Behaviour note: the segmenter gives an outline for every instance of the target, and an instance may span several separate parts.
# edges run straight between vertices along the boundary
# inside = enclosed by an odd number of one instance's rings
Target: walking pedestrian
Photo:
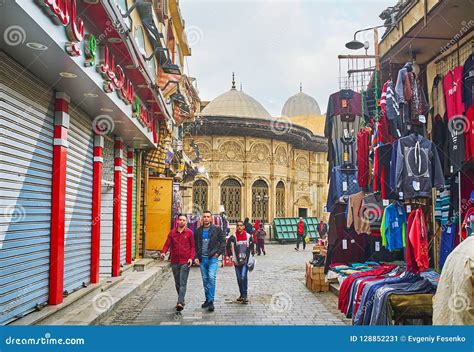
[[[262,225],[255,233],[257,248],[257,255],[261,255],[262,251],[264,255],[266,255],[265,246],[265,242],[266,232]]]
[[[210,211],[207,210],[202,213],[202,226],[197,229],[195,233],[195,239],[196,253],[195,264],[200,266],[205,297],[205,301],[201,307],[206,308],[211,312],[215,309],[214,304],[216,281],[216,277],[218,265],[218,257],[225,253],[226,241],[223,231],[212,223],[212,215]]]
[[[232,257],[232,261],[233,261],[240,293],[240,295],[237,301],[248,305],[248,263],[250,259],[250,254],[254,255],[254,247],[252,235],[246,232],[244,222],[238,220],[237,225],[236,233],[229,238],[227,242],[227,254]]]
[[[253,227],[253,233],[251,233],[253,237],[254,246],[255,245],[256,245],[258,250],[258,242],[256,232],[262,227],[260,219],[256,219],[256,220]]]
[[[303,250],[305,250],[306,244],[307,227],[306,223],[302,217],[300,217],[297,226],[297,240],[295,250],[298,251],[299,251],[299,245],[301,241],[303,245]]]
[[[248,217],[247,216],[244,220],[244,223],[245,231],[251,235],[253,235],[253,234],[255,230],[251,223],[250,222]]]
[[[183,311],[185,304],[185,298],[189,271],[195,256],[195,247],[194,236],[191,230],[186,227],[187,217],[179,213],[177,226],[169,233],[161,253],[161,258],[164,259],[167,252],[170,251],[171,266],[175,282],[176,290],[178,295],[178,299],[176,307],[176,311]]]

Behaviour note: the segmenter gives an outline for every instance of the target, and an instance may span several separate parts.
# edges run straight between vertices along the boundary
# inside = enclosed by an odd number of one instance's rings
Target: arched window
[[[262,223],[268,223],[268,209],[269,199],[268,190],[268,186],[266,182],[262,180],[256,180],[252,186],[252,221],[255,221],[256,219],[260,219]]]
[[[193,202],[192,212],[195,213],[201,213],[206,210],[208,209],[208,184],[203,180],[196,180],[193,185],[193,194],[192,198]]]
[[[229,222],[235,223],[240,219],[241,215],[240,211],[241,207],[241,186],[239,182],[235,179],[227,179],[222,183],[221,188],[221,205],[223,205]]]
[[[276,217],[285,217],[285,187],[283,182],[279,181],[276,187],[276,214],[275,212]]]

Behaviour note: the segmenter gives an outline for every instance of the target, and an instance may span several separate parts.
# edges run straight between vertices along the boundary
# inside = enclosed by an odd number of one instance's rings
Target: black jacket
[[[209,230],[208,256],[211,257],[217,254],[222,255],[225,253],[226,243],[226,239],[224,234],[220,228],[212,224],[211,223]],[[195,235],[194,233],[195,240],[195,244],[196,258],[202,261],[202,235],[203,227],[201,226],[195,230]]]

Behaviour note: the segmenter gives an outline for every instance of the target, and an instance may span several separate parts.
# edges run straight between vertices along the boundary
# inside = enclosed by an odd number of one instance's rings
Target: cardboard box
[[[315,292],[319,292],[321,290],[321,286],[319,282],[313,282],[311,288],[311,290]]]

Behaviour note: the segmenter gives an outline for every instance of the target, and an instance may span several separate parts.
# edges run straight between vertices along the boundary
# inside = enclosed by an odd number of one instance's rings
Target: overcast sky
[[[338,81],[339,73],[338,54],[350,53],[343,44],[352,39],[354,31],[383,23],[378,16],[386,7],[395,5],[396,0],[385,1],[329,0],[246,1],[238,0],[211,1],[203,0],[180,0],[182,14],[186,22],[188,41],[192,49],[192,56],[187,59],[190,75],[197,78],[201,100],[210,100],[230,89],[232,71],[236,74],[237,88],[242,83],[243,91],[255,98],[274,116],[280,115],[285,100],[299,91],[299,82],[303,83],[303,92],[312,96],[318,101],[322,112],[326,111],[328,96],[339,89]],[[358,39],[363,41],[372,38],[372,31],[358,34]],[[350,52],[363,54],[363,50]]]

